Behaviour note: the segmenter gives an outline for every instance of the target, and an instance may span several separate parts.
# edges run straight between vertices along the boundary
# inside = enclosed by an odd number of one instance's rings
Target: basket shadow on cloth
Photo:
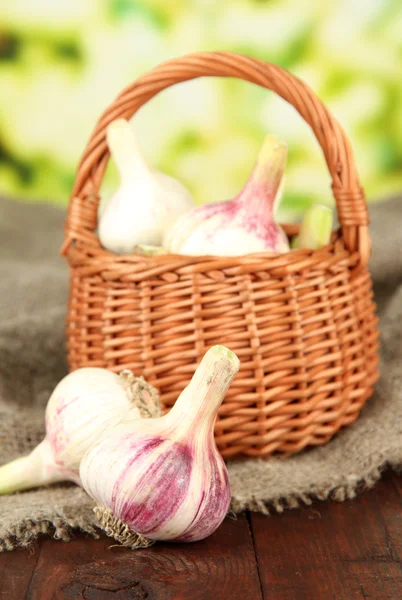
[[[117,372],[128,367],[159,388],[164,407],[170,407],[191,377],[196,365],[209,347],[218,343],[226,345],[240,356],[241,368],[221,407],[215,429],[216,441],[223,456],[244,455],[262,457],[275,453],[290,455],[308,446],[324,444],[342,427],[353,422],[371,394],[378,376],[377,367],[378,334],[371,278],[367,267],[370,251],[367,208],[363,190],[360,186],[349,142],[340,126],[317,97],[303,82],[280,67],[244,56],[227,53],[198,53],[164,63],[142,76],[120,94],[99,120],[79,165],[66,222],[66,238],[62,250],[70,265],[71,275],[67,333],[69,367],[100,366]],[[99,190],[109,156],[105,138],[105,128],[115,118],[129,118],[145,103],[159,92],[173,84],[203,76],[237,77],[274,91],[294,106],[313,130],[322,148],[330,174],[341,227],[334,233],[330,244],[317,250],[295,250],[285,254],[263,253],[234,257],[164,255],[155,257],[117,256],[103,249],[96,234]],[[284,225],[288,235],[297,233],[297,225]]]

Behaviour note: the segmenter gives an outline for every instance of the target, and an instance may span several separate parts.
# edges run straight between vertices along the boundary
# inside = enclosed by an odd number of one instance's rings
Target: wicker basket
[[[275,453],[294,454],[307,446],[325,444],[341,427],[353,422],[371,394],[377,378],[378,333],[371,279],[367,267],[370,251],[366,201],[356,173],[351,147],[341,127],[311,90],[300,80],[277,66],[247,57],[226,53],[200,53],[169,61],[155,68],[125,89],[100,118],[79,165],[66,223],[66,239],[62,250],[72,269],[67,331],[70,368],[97,366],[117,371],[129,367],[159,388],[165,406],[170,407],[189,380],[198,362],[209,347],[217,343],[225,344],[237,353],[243,364],[221,408],[215,430],[218,447],[225,458],[240,454],[262,457]],[[96,234],[98,193],[109,155],[105,139],[105,126],[118,117],[130,118],[149,99],[173,84],[202,76],[237,77],[274,91],[294,106],[313,130],[322,148],[331,176],[341,229],[334,233],[330,244],[318,250],[296,250],[285,254],[261,253],[229,258],[167,255],[148,258],[131,255],[118,256],[103,250]],[[284,225],[287,234],[295,234],[298,227]]]

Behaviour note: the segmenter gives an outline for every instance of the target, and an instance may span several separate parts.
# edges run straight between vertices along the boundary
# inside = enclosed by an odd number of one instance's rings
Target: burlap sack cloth
[[[373,248],[372,269],[381,319],[382,341],[381,381],[358,421],[340,433],[326,446],[310,450],[286,460],[275,459],[232,462],[229,466],[233,497],[232,508],[236,512],[248,509],[266,512],[310,503],[313,498],[342,500],[353,497],[358,491],[375,483],[386,465],[397,470],[402,464],[402,198],[371,207]],[[44,436],[44,408],[54,386],[67,372],[64,343],[64,321],[67,292],[67,267],[58,254],[62,239],[64,212],[58,209],[39,205],[25,205],[0,199],[0,464],[30,451]],[[71,484],[63,484],[0,498],[0,550],[10,550],[18,546],[26,546],[42,532],[66,540],[74,527],[96,535],[92,502],[81,489]]]

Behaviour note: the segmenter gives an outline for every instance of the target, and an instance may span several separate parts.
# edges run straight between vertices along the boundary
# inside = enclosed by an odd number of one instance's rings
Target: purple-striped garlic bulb
[[[91,446],[95,443],[102,432],[115,425],[123,419],[139,419],[143,417],[160,416],[160,406],[158,394],[154,388],[141,378],[134,377],[131,371],[127,370],[118,375],[104,368],[79,368],[62,379],[53,391],[46,408],[46,435],[42,442],[29,454],[0,467],[0,495],[67,480],[80,484],[79,467],[81,460]]]
[[[181,394],[170,412],[160,418],[122,423],[105,433],[97,445],[91,448],[81,463],[80,474],[83,487],[97,503],[95,510],[99,523],[106,533],[128,547],[147,547],[157,540],[184,542],[200,540],[208,536],[220,525],[228,510],[231,494],[227,469],[214,441],[214,425],[217,413],[227,390],[239,368],[239,360],[235,354],[223,346],[214,346],[207,351],[189,384]]]
[[[163,245],[168,252],[187,255],[207,255],[234,256],[257,252],[269,251],[280,253],[290,251],[287,237],[275,219],[275,213],[280,196],[287,155],[287,145],[273,135],[267,135],[251,175],[241,192],[231,200],[203,205],[181,216],[172,227],[166,229]]]

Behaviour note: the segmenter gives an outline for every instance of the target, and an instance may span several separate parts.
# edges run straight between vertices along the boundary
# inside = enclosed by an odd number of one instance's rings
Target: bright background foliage
[[[402,6],[399,0],[277,0],[262,1],[167,0],[14,0],[0,3],[0,192],[15,196],[66,204],[73,182],[75,167],[97,117],[121,90],[143,72],[163,60],[197,50],[233,50],[281,64],[305,80],[328,105],[351,137],[363,185],[370,200],[378,199],[402,189]],[[283,211],[290,214],[312,200],[332,203],[329,180],[321,153],[309,129],[291,107],[271,93],[243,82],[210,78],[175,86],[152,101],[133,119],[143,150],[154,165],[182,179],[201,203],[231,197],[244,183],[265,133],[271,131],[286,139],[290,147]],[[114,172],[109,173],[106,196],[115,182]]]

